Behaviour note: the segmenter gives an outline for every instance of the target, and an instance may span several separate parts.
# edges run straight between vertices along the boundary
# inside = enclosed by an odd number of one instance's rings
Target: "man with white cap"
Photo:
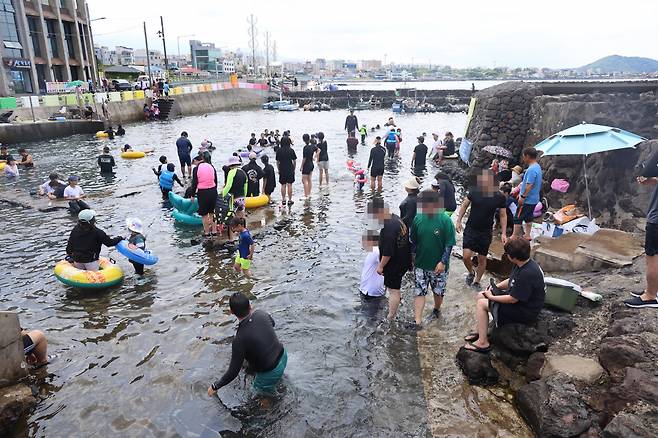
[[[103,231],[95,226],[95,211],[90,209],[84,209],[78,213],[78,222],[71,232],[68,241],[66,249],[67,256],[67,260],[71,261],[76,268],[91,271],[99,271],[99,258],[102,245],[110,247],[119,243],[123,238],[122,236],[111,238]]]

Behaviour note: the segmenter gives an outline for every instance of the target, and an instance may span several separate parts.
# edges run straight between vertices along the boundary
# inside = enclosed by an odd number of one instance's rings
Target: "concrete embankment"
[[[38,121],[34,123],[22,123],[0,124],[0,142],[7,144],[12,144],[64,137],[76,134],[92,134],[100,130],[104,130],[104,123],[100,121],[72,120],[58,122],[54,121]]]
[[[390,108],[396,98],[414,98],[437,106],[440,111],[463,111],[463,106],[468,104],[473,93],[469,90],[433,90],[401,91],[398,96],[394,90],[341,90],[337,91],[306,91],[290,92],[285,94],[283,98],[299,102],[300,106],[316,101],[330,104],[334,108],[347,108],[356,104],[362,100],[366,101],[372,97],[377,101],[381,101],[381,108]]]

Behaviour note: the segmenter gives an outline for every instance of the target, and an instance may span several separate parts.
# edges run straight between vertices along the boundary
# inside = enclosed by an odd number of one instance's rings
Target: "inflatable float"
[[[359,170],[361,169],[361,165],[353,160],[349,159],[351,160],[347,160],[347,169],[353,173],[355,173]]]
[[[458,157],[460,156],[456,153],[453,153],[455,154],[444,156],[443,155],[443,159],[448,160],[452,160],[460,158]]]
[[[107,132],[103,131],[98,131],[95,133],[95,137],[98,138],[109,138],[109,134]]]
[[[355,172],[355,183],[359,189],[362,189],[364,186],[368,181],[368,179],[366,175],[365,170],[361,169],[360,169]]]
[[[115,246],[118,252],[132,261],[138,263],[145,265],[155,265],[158,261],[158,257],[149,251],[145,251],[139,248],[133,249],[129,249],[129,242],[126,240],[122,240]]]
[[[260,156],[264,151],[264,149],[258,149],[260,150],[256,150],[248,151],[249,150],[239,152],[239,156],[243,158],[248,158],[250,153],[251,152],[252,152],[256,153],[257,157],[261,157]]]
[[[203,226],[202,217],[196,213],[192,213],[190,214],[182,212],[175,208],[172,212],[172,216],[176,221],[187,225],[198,226]]]
[[[198,211],[198,203],[195,198],[193,202],[191,199],[185,198],[177,194],[172,191],[170,191],[168,195],[170,202],[175,209],[182,213],[188,214],[190,215]]]
[[[3,171],[6,165],[6,162],[0,162],[0,171]]]
[[[54,274],[59,281],[66,285],[83,289],[102,289],[117,285],[123,281],[123,272],[120,267],[116,266],[107,258],[101,257],[99,260],[99,271],[88,271],[75,268],[73,264],[65,260],[58,262],[54,269]]]
[[[127,151],[121,153],[121,157],[125,159],[133,159],[142,158],[146,156],[145,152],[141,151]]]
[[[250,209],[258,208],[264,206],[268,204],[270,200],[268,196],[264,194],[261,194],[261,195],[253,197],[246,197],[245,200],[245,208]]]

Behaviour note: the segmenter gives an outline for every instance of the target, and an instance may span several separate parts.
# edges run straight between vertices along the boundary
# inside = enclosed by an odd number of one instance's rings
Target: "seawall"
[[[100,121],[74,120],[69,120],[60,122],[52,121],[38,121],[34,123],[22,123],[0,124],[0,142],[6,144],[14,144],[56,138],[64,137],[76,134],[92,134],[100,130],[104,130],[104,123]]]
[[[381,101],[381,108],[390,108],[396,98],[416,97],[420,102],[424,101],[436,105],[442,111],[464,111],[463,106],[468,104],[473,93],[469,90],[417,90],[416,92],[404,90],[398,96],[394,90],[339,90],[337,91],[305,91],[289,92],[284,94],[284,98],[290,100],[297,102],[302,106],[311,102],[318,101],[329,104],[334,108],[347,108],[357,103],[362,100],[367,101],[372,97],[376,100]]]

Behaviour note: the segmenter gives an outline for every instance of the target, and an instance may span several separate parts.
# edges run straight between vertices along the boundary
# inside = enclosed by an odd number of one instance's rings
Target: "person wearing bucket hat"
[[[96,227],[95,222],[96,214],[94,210],[88,209],[84,209],[79,212],[78,217],[78,222],[71,232],[66,247],[67,260],[71,261],[76,268],[91,271],[99,271],[99,256],[103,245],[110,247],[114,246],[124,239],[120,236],[111,238],[102,230]]]
[[[400,217],[409,230],[410,229],[417,212],[417,199],[420,189],[420,185],[416,177],[412,177],[403,183],[403,186],[407,193],[407,197],[402,202],[399,206],[400,213]]]
[[[211,163],[211,157],[210,153],[206,152],[202,154],[202,162],[197,165],[192,171],[192,179],[190,187],[192,198],[197,197],[199,207],[197,212],[202,218],[204,233],[204,237],[210,237],[216,233],[215,225],[213,217],[218,196],[217,189],[217,175],[216,170]]]
[[[82,188],[78,185],[79,179],[76,175],[72,175],[68,177],[68,186],[64,190],[63,195],[65,200],[67,200],[69,205],[69,210],[72,215],[77,215],[81,211],[86,209],[90,209],[89,205],[83,200],[85,198],[85,194]]]
[[[143,226],[141,220],[136,217],[130,217],[126,219],[126,227],[131,233],[128,239],[128,246],[131,250],[140,249],[144,251],[146,250],[146,237],[142,234],[143,230]],[[135,269],[135,273],[141,276],[144,274],[144,265],[133,261],[129,260]]]

